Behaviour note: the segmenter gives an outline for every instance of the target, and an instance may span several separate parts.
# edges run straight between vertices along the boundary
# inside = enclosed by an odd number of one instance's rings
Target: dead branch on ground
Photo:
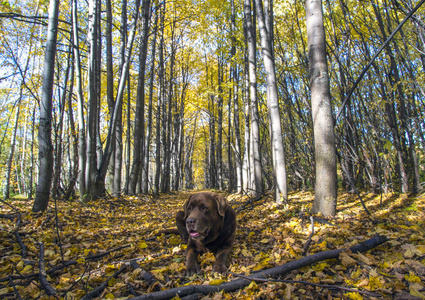
[[[204,295],[223,291],[226,292],[232,292],[248,285],[255,278],[272,278],[312,264],[324,260],[338,258],[339,254],[347,249],[335,249],[317,253],[279,266],[260,271],[251,275],[247,276],[249,279],[242,278],[215,286],[197,285],[192,285],[179,287],[138,296],[130,299],[137,300],[142,300],[149,299],[153,300],[166,299],[170,299],[177,296],[182,297],[188,296],[194,294],[202,294]],[[350,248],[349,249],[354,253],[368,251],[382,244],[388,240],[387,237],[378,235],[364,242]]]

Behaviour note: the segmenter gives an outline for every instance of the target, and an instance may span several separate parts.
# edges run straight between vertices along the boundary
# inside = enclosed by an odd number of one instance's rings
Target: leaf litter
[[[205,299],[425,299],[425,195],[413,197],[395,194],[382,195],[361,194],[373,217],[368,217],[356,195],[342,194],[339,198],[336,217],[329,219],[316,215],[312,224],[310,212],[314,196],[311,192],[291,193],[288,204],[280,206],[274,203],[270,195],[248,205],[248,197],[234,194],[226,195],[231,205],[236,209],[238,225],[235,244],[229,262],[229,275],[223,276],[212,272],[213,254],[207,253],[200,256],[201,274],[190,277],[185,276],[185,246],[178,235],[161,233],[165,229],[175,228],[174,216],[189,196],[190,191],[156,196],[125,197],[102,199],[86,203],[57,201],[57,218],[53,207],[43,214],[31,213],[32,201],[14,200],[0,203],[0,299],[80,299],[89,296],[100,299],[125,299],[155,291],[188,285],[217,285],[313,254],[333,249],[349,248],[377,235],[385,235],[389,241],[365,253],[342,252],[338,259],[325,260],[288,273],[269,281],[253,281],[243,289],[230,293],[221,292],[204,296]],[[44,246],[44,259],[47,282],[57,294],[49,296],[39,280],[40,245]],[[16,237],[21,236],[22,246]]]

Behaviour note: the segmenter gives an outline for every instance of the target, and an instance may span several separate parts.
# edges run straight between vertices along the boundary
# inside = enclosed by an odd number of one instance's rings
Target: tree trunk
[[[276,81],[275,67],[272,48],[273,49],[266,26],[263,9],[262,2],[261,0],[254,0],[256,4],[258,23],[260,34],[261,44],[265,69],[267,74],[267,100],[270,126],[271,130],[270,133],[273,167],[276,186],[275,200],[277,204],[286,203],[288,198],[287,183],[286,168],[285,157],[282,134],[281,123],[279,108],[278,93]]]
[[[164,41],[164,29],[165,9],[166,1],[164,1],[161,12],[161,20],[159,28],[161,29],[161,36],[159,44],[159,71],[158,78],[159,84],[157,100],[156,125],[156,156],[155,160],[156,170],[154,182],[154,192],[156,195],[159,194],[160,188],[160,177],[162,168],[161,167],[161,113],[161,101],[164,97],[164,89],[165,91],[164,82],[164,57],[163,53],[164,51],[163,47]]]
[[[142,11],[142,32],[140,40],[139,59],[139,65],[137,95],[134,133],[133,156],[132,166],[130,180],[129,193],[135,196],[137,187],[141,180],[140,176],[142,168],[142,164],[144,155],[144,140],[145,130],[144,126],[145,122],[145,74],[149,32],[150,0],[143,0]]]
[[[70,45],[68,53],[68,58],[66,62],[67,66],[66,67],[62,94],[59,105],[59,122],[55,130],[55,157],[54,172],[52,190],[52,195],[55,199],[59,196],[61,173],[61,167],[63,155],[63,138],[64,134],[63,125],[65,110],[65,106],[67,94],[67,90],[69,78],[71,54],[72,50]]]
[[[152,104],[153,102],[153,98],[155,67],[155,60],[153,59],[151,63],[150,75],[149,92],[148,116],[146,132],[144,157],[142,177],[142,193],[147,194],[149,190],[149,175],[150,147],[152,127],[152,118],[153,108]],[[156,49],[157,28],[159,12],[158,10],[155,15],[154,28],[154,34],[151,41],[151,57],[155,57]]]
[[[86,194],[88,198],[95,197],[95,189],[94,184],[96,180],[97,162],[97,147],[96,143],[97,133],[97,123],[98,107],[95,84],[96,76],[96,64],[95,60],[97,43],[97,11],[98,11],[97,6],[100,2],[97,0],[89,0],[89,17],[88,42],[90,47],[89,51],[88,66],[88,80],[87,84],[88,106],[87,134],[86,141],[87,139],[86,158],[86,186],[87,190]],[[84,200],[87,198],[83,196]]]
[[[21,96],[17,105],[17,109],[15,114],[14,125],[13,133],[12,134],[10,144],[10,149],[6,167],[6,174],[4,192],[4,200],[8,200],[10,197],[10,183],[12,167],[13,159],[15,150],[16,140],[16,136],[18,127],[20,111],[20,99],[22,99],[22,87],[21,90]]]
[[[86,136],[85,132],[84,109],[84,103],[82,86],[81,61],[79,49],[78,23],[77,14],[77,0],[72,0],[72,23],[74,59],[75,63],[76,78],[77,92],[76,90],[77,98],[77,107],[78,129],[78,155],[79,159],[78,164],[79,168],[79,185],[80,201],[82,200],[87,191],[86,186],[86,181],[85,177],[86,173],[85,169],[86,167]]]
[[[53,148],[51,136],[52,116],[52,103],[53,93],[54,75],[55,59],[57,43],[58,18],[59,8],[59,0],[50,0],[49,9],[49,15],[47,39],[43,75],[42,96],[40,106],[40,116],[38,140],[39,140],[39,176],[35,200],[32,208],[33,212],[45,211],[47,209],[50,193],[50,189],[52,180],[53,168]]]
[[[262,170],[260,152],[259,116],[257,100],[257,90],[256,67],[256,48],[255,27],[253,23],[255,19],[255,11],[253,17],[251,14],[251,0],[244,0],[244,17],[246,29],[246,37],[248,49],[248,58],[249,80],[250,93],[251,111],[251,120],[250,149],[251,147],[250,156],[250,171],[249,171],[252,182],[252,194],[257,195],[262,194],[263,190]]]
[[[234,149],[235,169],[236,180],[235,185],[231,188],[236,188],[236,192],[240,193],[242,190],[242,168],[241,145],[240,122],[239,100],[238,97],[238,66],[235,60],[236,50],[236,14],[235,9],[234,0],[231,0],[231,43],[232,41],[231,49],[231,66],[230,73],[232,85],[231,93],[232,97],[229,101],[233,101],[233,116],[235,145]],[[229,168],[231,168],[230,161],[229,162]],[[231,109],[229,109],[229,115],[230,115]],[[230,147],[230,141],[229,139],[229,149]],[[229,118],[229,124],[230,122],[230,117]],[[230,153],[229,158],[230,160]]]
[[[313,207],[313,213],[321,213],[325,216],[334,216],[336,209],[337,192],[336,153],[334,137],[334,130],[330,94],[329,78],[327,64],[325,45],[325,35],[323,21],[322,0],[306,0],[306,9],[307,36],[309,53],[309,75],[311,94],[311,101],[313,121],[315,147],[316,173],[315,196]]]

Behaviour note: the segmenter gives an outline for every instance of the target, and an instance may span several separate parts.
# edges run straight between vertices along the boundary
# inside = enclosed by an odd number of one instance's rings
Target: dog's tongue
[[[197,232],[192,232],[191,231],[190,236],[196,238],[200,236],[201,235]]]

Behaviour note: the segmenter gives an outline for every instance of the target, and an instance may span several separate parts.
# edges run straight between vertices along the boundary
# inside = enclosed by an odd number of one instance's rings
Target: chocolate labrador
[[[178,230],[183,241],[188,243],[186,251],[186,264],[187,268],[186,272],[190,276],[201,271],[197,258],[199,254],[209,251],[213,252],[216,258],[213,268],[213,272],[223,273],[227,272],[226,263],[231,252],[234,240],[236,228],[236,214],[232,207],[230,207],[226,199],[218,194],[209,192],[203,192],[191,195],[183,207],[183,211],[176,212],[176,221]]]

